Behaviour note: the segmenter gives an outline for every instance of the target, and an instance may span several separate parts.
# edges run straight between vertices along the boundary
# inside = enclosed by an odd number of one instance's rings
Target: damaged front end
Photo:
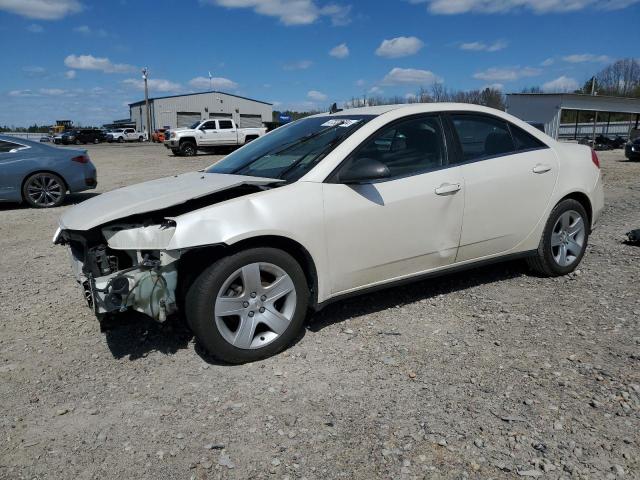
[[[54,238],[54,243],[68,246],[73,272],[83,289],[86,302],[100,320],[108,315],[131,309],[145,314],[159,322],[164,322],[169,315],[177,310],[176,291],[178,277],[177,262],[181,256],[179,251],[167,251],[166,247],[174,234],[176,226],[174,221],[166,220],[161,223],[115,223],[85,231],[59,230]]]

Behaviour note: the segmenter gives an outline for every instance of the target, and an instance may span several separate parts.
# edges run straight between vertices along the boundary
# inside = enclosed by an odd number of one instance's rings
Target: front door
[[[211,146],[216,144],[217,134],[217,129],[216,122],[212,120],[204,122],[197,131],[197,133],[199,136],[198,140],[198,144],[202,146]]]
[[[325,221],[332,294],[344,293],[351,290],[409,276],[448,265],[454,262],[459,242],[464,205],[464,187],[460,167],[448,167],[442,124],[438,116],[425,116],[401,121],[386,127],[356,150],[339,169],[335,182],[323,184]],[[383,163],[388,167],[391,176],[388,180],[353,185],[339,183],[340,172],[352,168],[359,160],[371,158]]]
[[[457,258],[459,262],[505,253],[515,248],[528,237],[538,224],[547,208],[558,177],[559,166],[554,152],[546,145],[522,129],[502,119],[485,114],[451,114],[451,123],[459,141],[460,153],[460,165],[465,184],[465,208],[460,246]]]

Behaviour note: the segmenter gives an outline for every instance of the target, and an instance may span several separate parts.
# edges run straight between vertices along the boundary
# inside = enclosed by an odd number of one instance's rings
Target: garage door
[[[232,118],[232,114],[230,113],[210,113],[209,118],[212,119],[227,119]]]
[[[184,128],[189,127],[195,123],[201,121],[201,116],[200,112],[177,112],[177,128]]]
[[[252,128],[256,127],[258,128],[262,127],[262,119],[261,115],[244,114],[240,114],[240,128]]]

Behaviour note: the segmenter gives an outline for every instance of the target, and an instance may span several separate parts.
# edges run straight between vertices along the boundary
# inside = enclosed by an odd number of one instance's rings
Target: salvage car
[[[97,187],[96,169],[89,157],[86,150],[64,149],[20,138],[0,135],[0,202],[23,202],[32,207],[41,208],[59,207],[63,202],[68,192],[79,192]]]
[[[64,212],[53,242],[69,246],[74,272],[90,307],[100,319],[132,308],[162,323],[173,312],[181,310],[199,342],[213,355],[231,364],[252,361],[274,354],[289,345],[300,333],[308,313],[346,296],[490,262],[523,257],[538,275],[557,276],[571,273],[583,258],[591,230],[603,209],[603,187],[597,154],[585,146],[560,143],[511,115],[481,106],[443,103],[370,107],[315,115],[285,125],[243,147],[207,169],[156,180],[102,194]]]

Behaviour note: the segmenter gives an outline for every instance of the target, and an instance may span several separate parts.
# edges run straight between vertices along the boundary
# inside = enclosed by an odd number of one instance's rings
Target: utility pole
[[[212,75],[210,71],[208,73],[209,78],[210,90],[211,91],[213,91],[212,84]]]
[[[144,81],[145,102],[146,108],[146,112],[147,134],[147,140],[150,141],[151,139],[151,116],[149,107],[148,88],[148,68],[144,67],[142,70],[142,77]]]
[[[594,110],[593,136],[592,134],[592,147],[595,151],[596,143],[596,128],[598,116],[598,112]],[[596,80],[595,75],[593,78],[592,76],[591,89],[591,95],[594,96],[596,95],[595,86]]]

